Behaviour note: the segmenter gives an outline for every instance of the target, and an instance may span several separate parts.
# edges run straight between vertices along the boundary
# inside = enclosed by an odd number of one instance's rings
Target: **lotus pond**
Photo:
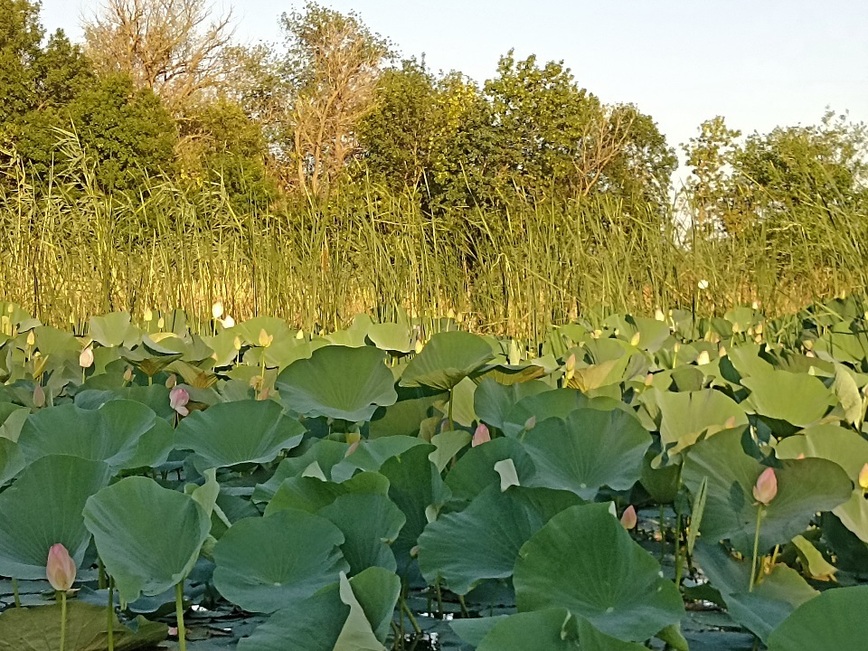
[[[204,336],[191,332],[179,311],[135,321],[125,312],[91,318],[84,333],[45,326],[13,304],[0,303],[0,573],[0,651],[122,650],[160,648],[334,651],[417,649],[500,651],[687,649],[849,650],[868,646],[868,315],[861,300],[849,297],[776,321],[747,306],[709,320],[678,310],[652,318],[617,316],[554,328],[542,343],[468,334],[451,318],[379,323],[360,315],[347,330],[314,334],[292,330],[280,319],[261,317],[239,324],[218,317]]]

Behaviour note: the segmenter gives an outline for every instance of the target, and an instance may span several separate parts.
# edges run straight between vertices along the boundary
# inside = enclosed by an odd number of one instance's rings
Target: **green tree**
[[[6,125],[12,118],[19,117],[34,107],[36,98],[34,91],[36,76],[35,62],[41,54],[40,46],[44,33],[39,21],[39,3],[26,0],[0,0],[0,125]]]

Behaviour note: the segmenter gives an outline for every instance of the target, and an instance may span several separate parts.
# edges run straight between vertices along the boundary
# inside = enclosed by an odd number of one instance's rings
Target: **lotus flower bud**
[[[698,356],[696,361],[697,365],[705,365],[710,363],[710,356],[707,350],[702,350]]]
[[[752,309],[757,310],[759,310],[760,305],[758,301],[753,301],[752,304]]]
[[[565,363],[565,371],[568,373],[573,373],[575,369],[576,363],[576,357],[573,352],[567,359]]]
[[[702,279],[698,281],[698,288],[701,290],[707,290],[709,287],[709,281],[705,279]]]
[[[125,382],[131,382],[133,379],[133,370],[131,367],[127,367],[123,375],[123,378]]]
[[[171,408],[181,416],[186,416],[190,413],[186,406],[190,400],[189,393],[181,387],[175,386],[170,392],[169,396]]]
[[[44,390],[41,384],[36,384],[34,389],[33,394],[32,400],[35,407],[40,408],[44,406],[46,402],[46,398]]]
[[[472,447],[475,447],[484,443],[491,441],[490,433],[488,427],[484,423],[480,423],[477,427],[473,435],[472,440]]]
[[[621,524],[625,530],[630,530],[636,527],[638,521],[637,514],[633,505],[629,505],[624,511],[620,519]]]
[[[222,318],[224,314],[224,307],[221,301],[213,303],[211,312],[214,320],[218,320]]]
[[[32,329],[28,334],[26,338],[26,342],[27,346],[32,347],[35,345],[36,341],[35,333]]]
[[[79,363],[82,369],[86,369],[91,367],[94,363],[94,355],[93,351],[90,347],[86,347],[81,353],[79,357]]]
[[[424,345],[421,339],[417,339],[415,344],[415,348],[414,349],[416,354],[418,354],[422,352]]]
[[[858,479],[858,483],[863,491],[868,491],[868,463],[865,463],[862,468],[859,474]]]
[[[757,502],[765,506],[769,505],[777,494],[778,490],[777,479],[773,468],[766,468],[758,478],[752,492],[754,497]]]
[[[149,323],[149,322],[153,320],[153,314],[150,308],[146,308],[144,312],[143,319],[144,321]]]
[[[224,329],[228,329],[233,327],[237,324],[234,319],[231,315],[228,315],[220,322]]]
[[[170,374],[166,380],[165,385],[168,389],[172,389],[176,386],[177,382],[177,376],[174,374]]]
[[[58,591],[66,591],[70,589],[74,582],[77,570],[76,564],[63,544],[57,543],[52,546],[49,550],[46,568],[47,579],[53,588]]]
[[[242,341],[240,337],[236,335],[233,341],[233,347],[236,351],[240,351],[242,347]]]
[[[270,346],[273,340],[273,335],[269,335],[265,330],[266,329],[261,329],[258,338],[258,343],[260,347],[266,348]]]
[[[631,337],[630,344],[635,347],[639,345],[641,339],[641,335],[638,331]]]
[[[304,339],[304,333],[303,329],[300,329],[296,334],[296,339],[300,340]]]
[[[536,416],[532,414],[526,421],[524,425],[525,431],[530,431],[536,426],[537,420]]]
[[[654,377],[653,373],[648,372],[644,380],[644,386],[648,387],[652,386],[654,381]]]
[[[658,308],[655,311],[655,319],[658,321],[665,321],[665,316],[662,310]]]
[[[165,319],[162,317],[160,317],[157,322],[157,326],[159,330],[163,329],[165,325]]]

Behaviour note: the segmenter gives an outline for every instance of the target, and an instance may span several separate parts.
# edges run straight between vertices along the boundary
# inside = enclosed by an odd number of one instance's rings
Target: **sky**
[[[389,39],[403,57],[424,55],[431,70],[459,70],[480,82],[494,75],[499,57],[513,47],[520,59],[535,53],[540,61],[563,60],[580,84],[607,102],[631,102],[653,117],[674,148],[696,135],[700,122],[721,114],[730,126],[747,134],[795,124],[816,124],[828,106],[837,112],[849,111],[852,120],[868,122],[868,0],[541,0],[323,0],[319,3],[342,12],[355,11],[372,30]],[[216,0],[217,11],[231,9],[237,21],[236,36],[247,43],[280,41],[279,19],[280,14],[303,8],[303,1]],[[80,17],[98,10],[101,0],[43,0],[42,22],[50,31],[62,26],[74,40],[81,40]]]

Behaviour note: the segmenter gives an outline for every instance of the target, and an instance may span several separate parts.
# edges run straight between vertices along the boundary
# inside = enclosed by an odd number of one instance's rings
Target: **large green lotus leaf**
[[[500,461],[511,459],[519,477],[530,478],[535,471],[535,466],[520,442],[513,438],[500,437],[467,450],[448,473],[445,482],[450,489],[454,500],[469,501],[491,484],[499,480],[499,476],[494,467]]]
[[[154,466],[165,462],[173,444],[173,433],[170,426],[145,405],[130,400],[111,400],[97,410],[86,410],[73,405],[64,405],[38,411],[29,417],[23,427],[19,439],[19,446],[28,462],[50,454],[64,454],[89,459],[105,461],[115,470]]]
[[[190,449],[205,459],[208,464],[217,467],[231,466],[242,463],[264,463],[275,459],[282,451],[294,448],[301,442],[305,429],[298,421],[287,416],[279,405],[272,401],[246,400],[217,404],[203,411],[198,411],[183,419],[176,430],[176,444],[179,449]]]
[[[55,651],[60,648],[60,638],[61,604],[56,604],[31,608],[11,608],[0,614],[0,651]],[[104,651],[107,647],[108,625],[105,606],[96,605],[77,600],[69,600],[67,607],[66,650],[71,651]],[[114,651],[134,651],[140,649],[152,649],[165,640],[168,634],[168,626],[139,617],[134,622],[135,630],[122,625],[114,615],[112,621]]]
[[[700,540],[695,548],[695,559],[713,587],[719,591],[729,611],[730,616],[738,623],[753,632],[764,642],[768,639],[768,635],[801,604],[819,594],[792,568],[779,564],[755,586],[753,592],[749,592],[750,572],[750,557],[744,557],[738,561],[724,549],[722,545],[705,543]]]
[[[324,481],[320,478],[299,476],[285,479],[269,502],[265,510],[266,516],[284,509],[291,508],[313,513],[331,504],[340,496],[350,494],[373,494],[387,496],[389,487],[388,479],[376,472],[362,472],[343,482]]]
[[[707,500],[700,527],[702,534],[714,542],[729,538],[735,548],[744,553],[751,553],[753,542],[758,508],[752,496],[752,489],[765,466],[744,452],[742,445],[743,432],[739,430],[727,430],[692,446],[684,464],[683,481],[695,496],[704,478],[708,479]],[[804,530],[816,512],[831,510],[844,503],[851,495],[853,486],[845,471],[835,463],[824,459],[802,459],[798,460],[782,460],[775,470],[778,486],[778,494],[765,509],[760,534],[760,549],[765,550],[787,541]]]
[[[412,387],[424,386],[448,391],[466,377],[481,369],[483,365],[495,356],[491,347],[482,337],[461,331],[435,333],[419,354],[412,359],[404,370],[400,382],[401,386]]]
[[[669,453],[675,453],[693,444],[702,435],[711,435],[721,430],[748,425],[748,418],[744,411],[737,403],[722,392],[711,389],[705,389],[700,391],[679,393],[656,391],[656,402],[660,409],[662,418],[660,429],[661,441],[665,447],[673,446]]]
[[[338,547],[345,541],[342,532],[325,518],[298,510],[284,509],[266,517],[241,520],[228,529],[214,548],[213,555],[216,566],[213,577],[215,587],[228,600],[246,610],[270,613],[281,609],[288,603],[304,599],[337,579],[339,572],[349,569]]]
[[[312,596],[277,611],[249,637],[239,640],[238,651],[286,651],[290,649],[309,651],[366,651],[371,648],[381,650],[389,628],[400,591],[400,581],[395,574],[378,567],[371,567],[348,581],[352,596],[347,591],[347,586],[343,581],[329,585]],[[363,646],[352,648],[353,638],[362,640]],[[372,646],[370,632],[381,646]],[[359,605],[368,625],[360,618]]]
[[[804,373],[794,373],[778,370],[758,373],[741,379],[741,384],[752,391],[745,402],[762,416],[787,422],[795,427],[805,427],[821,419],[836,401],[834,393],[824,385],[820,379]]]
[[[342,553],[350,568],[350,573],[355,576],[368,567],[378,566],[394,572],[397,567],[394,555],[390,548],[391,543],[395,541],[406,520],[405,516],[395,504],[385,495],[369,493],[349,493],[338,497],[330,504],[319,510],[318,514],[333,523],[344,535],[345,541],[341,546]]]
[[[809,649],[857,649],[864,648],[868,635],[868,620],[865,616],[865,606],[868,602],[868,586],[859,586],[826,590],[817,597],[803,604],[775,629],[769,637],[769,651],[803,651]]]
[[[868,500],[864,499],[862,490],[858,485],[858,478],[861,470],[868,461],[868,442],[855,431],[832,425],[818,425],[804,430],[802,434],[789,437],[780,442],[776,449],[777,456],[781,458],[796,459],[800,454],[806,457],[827,459],[836,463],[844,469],[854,483],[855,487],[849,500],[834,509],[834,513],[839,517],[844,525],[864,542],[868,543]]]
[[[151,479],[140,477],[128,477],[102,490],[88,499],[84,509],[85,525],[93,535],[99,555],[110,575],[114,578],[122,604],[134,601],[141,594],[153,596],[172,588],[187,576],[198,558],[200,549],[210,530],[210,519],[201,506],[189,495],[161,487]]]
[[[451,590],[458,594],[466,594],[479,582],[486,579],[511,578],[520,547],[553,516],[568,507],[581,503],[580,499],[572,493],[541,488],[510,487],[506,492],[501,492],[499,484],[491,484],[462,511],[442,515],[427,526],[419,538],[419,563],[421,571],[431,585],[441,578]]]
[[[586,620],[578,620],[568,611],[562,608],[548,608],[542,610],[515,614],[496,620],[491,629],[478,646],[476,651],[525,651],[529,649],[536,651],[568,651],[572,649],[579,649],[583,651],[642,651],[645,647],[636,643],[620,641],[597,630]]]
[[[536,467],[536,472],[526,485],[573,491],[586,501],[592,499],[603,485],[618,490],[628,489],[640,478],[644,454],[652,442],[651,436],[632,415],[620,410],[604,411],[593,409],[577,409],[564,419],[550,418],[538,424],[524,436],[524,447]]]
[[[436,467],[429,459],[429,455],[436,449],[429,444],[413,447],[401,454],[387,460],[379,470],[390,482],[389,497],[405,515],[406,521],[398,537],[392,546],[399,568],[399,574],[403,574],[411,562],[411,551],[417,544],[417,539],[429,521],[429,510],[437,511],[449,498],[450,493]]]
[[[10,441],[17,442],[24,424],[31,412],[30,409],[13,403],[0,403],[0,438],[4,438]]]
[[[256,486],[252,498],[256,502],[269,502],[285,479],[295,477],[300,477],[308,468],[315,467],[327,477],[331,475],[331,469],[338,463],[344,459],[349,447],[346,443],[328,440],[313,440],[302,444],[303,451],[300,455],[286,458],[280,462],[273,476],[267,481]],[[293,453],[299,453],[297,448]]]
[[[574,389],[562,388],[536,394],[520,399],[507,414],[504,420],[502,428],[506,436],[519,436],[524,433],[528,420],[532,418],[539,422],[551,417],[564,419],[575,410],[582,408],[596,409],[606,411],[621,407],[626,411],[632,410],[618,400],[603,397],[591,398]]]
[[[0,436],[0,487],[16,476],[27,464],[23,455],[18,445],[11,440]]]
[[[397,400],[393,376],[385,364],[386,353],[371,347],[352,348],[341,346],[327,346],[314,351],[310,358],[296,361],[281,372],[276,381],[285,404],[294,411],[305,416],[321,416],[353,422],[369,421],[378,407],[393,405]]]
[[[28,466],[10,488],[0,493],[0,575],[31,580],[44,579],[48,552],[54,543],[62,543],[69,551],[77,566],[81,563],[90,540],[90,534],[86,528],[81,514],[87,499],[109,483],[111,472],[106,463],[69,456],[52,455],[40,458]]]
[[[481,420],[491,426],[503,429],[508,412],[522,399],[542,392],[551,391],[552,387],[540,381],[532,381],[517,383],[505,386],[490,378],[485,378],[479,384],[474,395],[474,409]]]
[[[377,471],[386,460],[400,454],[417,445],[424,445],[425,441],[419,438],[398,435],[369,440],[364,439],[360,440],[357,446],[341,461],[333,466],[331,470],[331,476],[334,481],[340,482],[350,478],[359,470]]]
[[[104,347],[119,347],[126,343],[129,347],[140,339],[141,334],[136,327],[131,325],[131,316],[125,312],[116,312],[105,315],[91,317],[89,321],[89,336]]]
[[[415,340],[406,324],[395,323],[380,323],[370,325],[367,330],[367,338],[378,348],[385,351],[400,353],[405,354],[411,352],[414,348]]]
[[[634,541],[605,504],[591,504],[571,507],[556,515],[522,547],[515,568],[513,581],[516,591],[516,604],[520,612],[553,607],[566,608],[575,616],[586,619],[603,633],[625,641],[641,641],[649,638],[668,626],[679,622],[684,614],[681,596],[674,583],[662,578],[660,567],[653,557]]]

